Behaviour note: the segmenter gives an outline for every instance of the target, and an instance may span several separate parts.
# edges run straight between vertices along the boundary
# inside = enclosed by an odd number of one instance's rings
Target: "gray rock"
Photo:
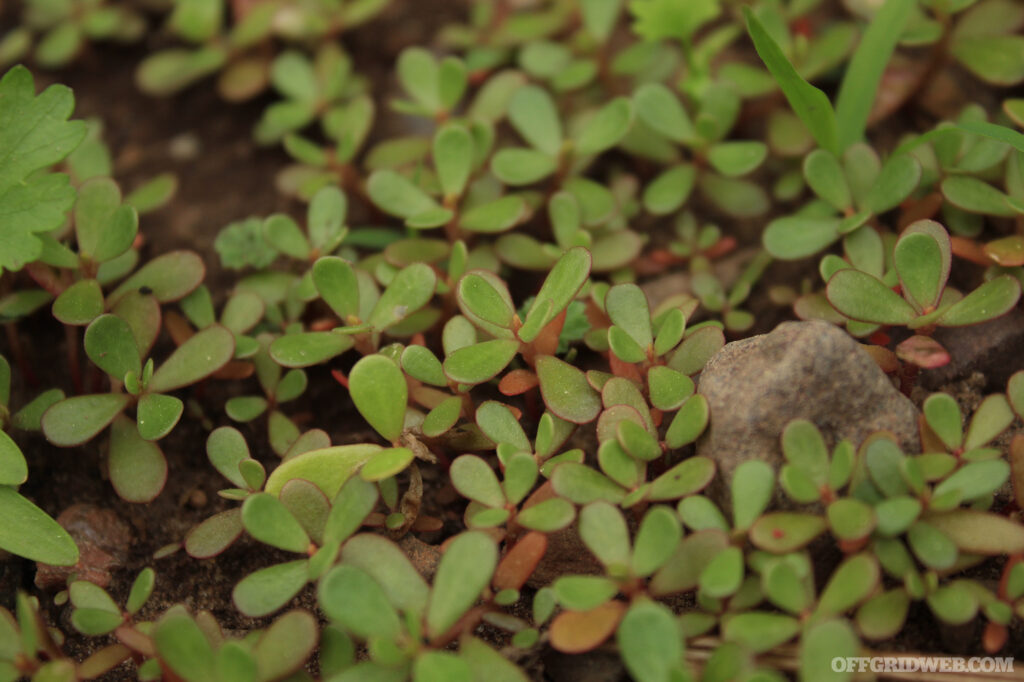
[[[719,489],[710,492],[719,498],[737,465],[749,459],[762,459],[778,469],[783,459],[779,437],[790,420],[804,418],[818,425],[829,447],[845,438],[857,445],[874,430],[892,431],[906,451],[918,447],[917,411],[911,401],[901,394],[865,351],[845,331],[822,321],[782,323],[771,333],[729,343],[710,360],[700,377],[699,391],[707,397],[711,411],[710,426],[697,445],[697,454],[713,458],[719,465]]]
[[[948,383],[967,378],[977,371],[986,377],[985,391],[1004,391],[1008,379],[1015,372],[1024,368],[1024,310],[1016,307],[1007,314],[983,324],[957,328],[939,328],[933,336],[951,354],[951,362],[942,368],[921,371],[919,383],[930,390],[936,390]]]

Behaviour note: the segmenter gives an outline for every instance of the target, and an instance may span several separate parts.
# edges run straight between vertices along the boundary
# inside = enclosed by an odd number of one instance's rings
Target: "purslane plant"
[[[254,565],[233,591],[234,606],[247,617],[271,616],[313,584],[326,627],[305,611],[290,611],[246,639],[227,639],[208,613],[176,607],[143,621],[154,573],[142,571],[124,608],[98,587],[72,577],[67,593],[76,630],[116,640],[80,664],[64,657],[29,597],[18,596],[17,620],[0,610],[0,679],[75,680],[94,677],[131,658],[141,680],[314,680],[303,670],[319,643],[319,679],[472,680],[490,675],[526,679],[512,659],[549,646],[571,655],[609,645],[638,682],[678,679],[782,679],[773,663],[814,681],[829,674],[831,657],[863,654],[862,643],[892,638],[915,612],[955,627],[983,616],[985,652],[998,652],[1023,611],[1024,573],[1016,560],[1005,561],[999,587],[985,585],[973,568],[1024,552],[1022,525],[1001,506],[1007,481],[1019,505],[1024,447],[1015,439],[1007,465],[999,439],[1024,406],[1021,377],[977,407],[966,429],[958,402],[944,393],[924,400],[920,452],[904,453],[888,434],[828,445],[813,423],[796,419],[780,434],[781,466],[747,461],[716,487],[716,464],[692,448],[714,418],[694,379],[726,338],[759,326],[772,260],[814,256],[842,239],[843,255],[822,256],[823,295],[808,281],[786,292],[801,317],[824,317],[880,344],[884,326],[916,331],[894,353],[915,368],[936,366],[949,357],[928,335],[937,327],[983,323],[1019,304],[1021,268],[1001,222],[1021,212],[1020,137],[976,106],[890,149],[865,142],[876,88],[902,46],[934,44],[939,69],[945,51],[995,83],[1015,83],[1012,62],[995,64],[984,43],[1012,48],[1019,41],[992,17],[1019,15],[1002,0],[946,5],[887,0],[869,24],[812,11],[816,2],[754,3],[745,23],[769,72],[732,54],[747,47],[737,9],[721,2],[562,0],[519,7],[477,2],[467,22],[442,32],[451,55],[411,46],[398,56],[396,112],[417,119],[414,135],[382,139],[370,129],[380,106],[333,35],[377,13],[382,2],[231,4],[178,0],[167,28],[196,47],[152,55],[139,72],[142,85],[175,88],[222,67],[226,95],[247,98],[271,84],[285,99],[269,105],[255,136],[279,142],[302,164],[278,176],[281,187],[309,202],[304,225],[283,214],[234,222],[216,240],[225,267],[251,269],[226,296],[204,286],[201,260],[189,252],[157,255],[141,268],[136,236],[146,196],[122,196],[81,124],[69,122],[71,95],[60,87],[36,96],[28,72],[15,68],[0,83],[0,119],[26,135],[0,135],[0,171],[0,244],[10,242],[0,305],[2,320],[19,320],[46,306],[66,331],[72,393],[46,391],[9,419],[17,429],[39,428],[56,444],[78,447],[110,427],[106,466],[117,493],[139,503],[160,494],[167,470],[159,446],[186,411],[178,390],[211,379],[250,383],[191,403],[206,416],[208,461],[231,485],[219,495],[238,505],[215,513],[182,539],[189,556],[211,560],[243,536],[289,556],[281,563]],[[28,546],[26,534],[63,533],[35,507],[2,548],[53,563],[73,563],[72,545]],[[655,301],[644,280],[659,249],[689,263],[685,287]],[[23,510],[26,457],[0,432],[0,491]],[[355,443],[317,408],[345,393],[370,428]],[[991,267],[980,287],[962,296],[947,286],[956,257]],[[763,247],[721,258],[750,236],[742,221],[772,212]],[[543,565],[578,539],[591,574]],[[835,106],[812,85],[846,63]],[[270,35],[308,42],[277,55]],[[758,98],[781,88],[794,113]],[[768,110],[764,139],[749,119]],[[628,15],[641,42],[618,29]],[[841,559],[824,571],[820,548]],[[93,365],[75,370],[80,345]],[[412,532],[441,545],[425,552]],[[50,171],[63,158],[71,179]],[[305,389],[333,377],[327,393]],[[156,342],[164,328],[177,350]],[[679,218],[676,237],[661,234]]]

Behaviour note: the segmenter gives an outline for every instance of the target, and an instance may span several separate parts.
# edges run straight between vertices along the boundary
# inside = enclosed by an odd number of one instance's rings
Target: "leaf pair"
[[[826,295],[837,311],[851,319],[878,324],[907,326],[916,329],[931,325],[944,326],[965,326],[987,321],[1005,313],[1015,305],[1020,296],[1020,283],[1011,276],[996,277],[961,299],[952,298],[945,288],[949,272],[951,253],[948,235],[943,227],[932,221],[919,221],[908,227],[896,245],[893,258],[894,266],[902,288],[902,296],[894,292],[876,277],[852,268],[838,270],[829,280]]]

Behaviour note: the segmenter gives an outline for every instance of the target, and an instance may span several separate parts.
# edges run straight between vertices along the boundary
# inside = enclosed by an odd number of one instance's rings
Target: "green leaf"
[[[471,682],[473,678],[469,665],[461,658],[452,653],[440,651],[429,651],[416,657],[413,667],[412,682]]]
[[[439,88],[439,79],[437,62],[427,50],[419,47],[412,47],[402,51],[397,62],[397,74],[404,90],[412,96],[416,102],[430,112],[438,111],[441,107]]]
[[[325,575],[318,588],[318,600],[325,613],[329,618],[360,639],[375,637],[394,639],[401,633],[401,623],[384,590],[371,576],[355,566],[342,564],[335,567]]]
[[[428,586],[401,549],[392,542],[378,535],[360,534],[349,539],[342,547],[342,559],[344,563],[353,565],[363,570],[376,580],[386,592],[393,606],[399,610],[419,614],[425,609],[429,594]]]
[[[476,205],[464,211],[459,218],[459,227],[470,232],[483,233],[496,233],[509,230],[524,219],[528,214],[526,201],[521,197],[516,195],[510,195],[485,203]]]
[[[703,594],[713,598],[725,598],[733,595],[739,589],[744,577],[744,563],[742,550],[737,547],[729,547],[716,555],[707,565],[701,573],[699,580],[700,589]]]
[[[652,82],[641,85],[634,93],[634,102],[637,115],[650,127],[660,134],[678,143],[684,143],[695,137],[692,121],[676,95],[663,84]]]
[[[473,385],[485,382],[493,378],[509,364],[518,352],[520,345],[518,341],[507,339],[494,339],[458,349],[446,358],[443,365],[445,373],[450,380],[459,383]]]
[[[559,155],[562,143],[562,127],[556,106],[550,95],[542,88],[532,85],[527,85],[518,89],[509,103],[508,114],[509,121],[521,136],[532,146],[550,157],[555,157]]]
[[[867,537],[874,529],[877,522],[875,511],[867,504],[858,500],[850,498],[837,500],[828,506],[827,515],[830,527],[834,535],[841,540],[856,541]]]
[[[829,465],[828,453],[823,439],[819,430],[812,422],[800,419],[788,423],[782,435],[781,444],[786,461],[801,470],[819,487],[824,486],[827,480]]]
[[[99,283],[93,279],[85,279],[75,283],[63,291],[54,302],[52,310],[54,317],[65,324],[72,325],[84,325],[88,324],[103,312],[103,295]]]
[[[99,394],[71,397],[55,404],[44,413],[41,422],[43,433],[50,442],[61,447],[69,447],[87,442],[106,427],[126,408],[132,396],[124,394]]]
[[[922,507],[921,503],[916,499],[905,496],[900,496],[887,499],[879,503],[875,508],[877,520],[877,530],[882,536],[891,537],[903,533],[919,517]]]
[[[934,526],[923,521],[918,521],[911,526],[907,534],[907,539],[912,550],[919,560],[931,569],[942,570],[952,567],[956,561],[958,554],[957,547],[951,539]]]
[[[439,129],[433,140],[433,159],[444,196],[459,197],[465,188],[472,169],[474,150],[472,137],[463,125],[449,123]]]
[[[119,285],[108,297],[108,306],[114,305],[131,291],[140,291],[151,294],[161,303],[173,302],[185,297],[200,285],[205,275],[205,267],[200,257],[191,251],[173,251],[154,258]]]
[[[982,447],[988,443],[1010,426],[1014,418],[1011,406],[1003,394],[997,394],[986,397],[975,411],[964,442],[964,449],[971,450]]]
[[[608,601],[618,593],[618,585],[613,581],[602,576],[561,576],[551,586],[563,608],[576,611],[585,611],[595,608]]]
[[[918,186],[922,176],[922,170],[920,162],[914,157],[909,154],[894,154],[885,162],[879,175],[865,197],[863,203],[866,208],[876,215],[893,209],[905,200]]]
[[[0,484],[0,513],[6,522],[0,525],[0,548],[13,554],[35,561],[39,561],[58,566],[72,566],[78,563],[79,551],[74,541],[68,533],[41,509],[15,491],[12,487]]]
[[[677,449],[695,441],[704,432],[710,417],[710,408],[707,400],[702,394],[695,394],[686,400],[679,409],[669,426],[665,436],[665,442],[671,449]]]
[[[861,553],[845,560],[836,568],[819,598],[816,615],[838,615],[851,609],[869,596],[876,588],[880,579],[880,572],[877,559],[871,553]]]
[[[992,493],[1001,487],[1008,479],[1010,475],[1010,465],[1003,460],[998,460],[971,462],[967,463],[936,486],[933,492],[933,496],[940,496],[953,491],[959,491],[962,500],[973,500]]]
[[[621,11],[621,0],[583,0],[580,4],[580,9],[584,27],[599,43],[605,41],[611,33]]]
[[[80,608],[73,611],[71,615],[71,621],[76,630],[88,636],[102,636],[112,631],[122,624],[124,618],[118,613],[92,608]]]
[[[54,174],[32,175],[35,171],[53,165],[65,157],[80,143],[88,129],[83,121],[67,121],[74,108],[74,99],[70,89],[62,85],[52,85],[37,97],[31,73],[21,65],[8,70],[0,82],[0,156],[4,161],[0,169],[0,267],[17,270],[40,255],[43,244],[33,235],[59,228],[76,195],[66,175]]]
[[[630,549],[629,532],[622,514],[618,509],[607,502],[600,501],[588,504],[581,510],[579,520],[579,536],[587,547],[607,569],[623,570],[630,565]],[[560,468],[567,466],[563,464]]]
[[[342,542],[358,530],[366,518],[372,511],[379,497],[377,487],[359,477],[352,477],[342,487],[332,502],[331,509],[326,520],[323,532],[323,543]]]
[[[473,604],[490,581],[498,561],[498,552],[493,540],[483,532],[469,531],[456,536],[442,556],[434,578],[430,601],[426,615],[427,632],[433,637],[439,637],[449,630],[456,622]]]
[[[651,501],[674,500],[698,492],[707,486],[714,477],[716,466],[712,459],[701,456],[695,456],[687,459],[667,470],[651,483],[647,496]]]
[[[780,560],[771,561],[762,572],[762,588],[765,594],[771,602],[787,611],[796,615],[802,614],[807,608],[811,600],[810,590],[792,562],[780,557]]]
[[[1002,275],[986,282],[947,309],[936,321],[939,325],[952,327],[973,325],[992,319],[1006,313],[1015,306],[1021,295],[1021,285],[1017,279],[1009,275]]]
[[[955,583],[948,585],[944,585],[927,595],[926,601],[933,612],[939,619],[951,625],[961,625],[970,621],[975,617],[978,607],[978,602],[974,592],[962,583]]]
[[[909,303],[876,278],[866,273],[852,269],[844,269],[837,272],[830,278],[827,288],[828,301],[840,312],[851,319],[879,324],[906,325],[916,317],[916,313]]]
[[[945,393],[935,393],[928,397],[923,404],[923,412],[930,427],[949,450],[959,449],[963,441],[962,415],[958,404],[951,396]]]
[[[719,15],[721,11],[719,0],[696,0],[685,5],[681,5],[671,0],[636,0],[628,6],[635,19],[632,30],[649,42],[667,38],[689,43],[693,35],[699,28]]]
[[[895,588],[877,595],[868,600],[861,605],[856,614],[856,621],[858,629],[865,638],[879,640],[888,639],[896,635],[903,628],[909,608],[910,600],[905,590],[899,588]]]
[[[164,437],[174,428],[183,413],[184,405],[177,397],[159,394],[145,394],[140,398],[137,408],[137,418],[139,434],[144,440],[154,441]]]
[[[376,303],[366,321],[377,330],[384,330],[399,323],[413,313],[419,310],[432,299],[437,285],[437,277],[435,271],[426,263],[415,263],[400,270],[391,281]]]
[[[230,398],[224,404],[224,412],[233,420],[237,422],[250,422],[266,412],[268,405],[266,398],[261,395],[238,395],[238,396]]]
[[[157,210],[165,205],[173,198],[178,188],[178,178],[174,173],[166,172],[151,178],[137,187],[125,197],[124,203],[133,206],[138,213],[146,213]]]
[[[840,220],[836,218],[821,218],[798,215],[780,217],[770,222],[764,232],[762,239],[765,249],[773,256],[782,260],[797,260],[819,252],[839,239]]]
[[[725,617],[722,624],[722,636],[724,640],[738,643],[756,653],[768,651],[786,642],[796,635],[800,628],[799,621],[791,616],[775,613],[751,611]]]
[[[329,186],[321,189],[313,196],[310,202],[307,215],[307,230],[313,247],[323,253],[328,253],[334,250],[347,231],[344,226],[347,209],[347,200],[345,194],[337,187]]]
[[[509,444],[521,451],[531,452],[531,444],[522,427],[510,409],[505,405],[496,401],[486,401],[478,407],[474,417],[482,433],[496,445]]]
[[[843,170],[837,158],[831,153],[823,149],[818,149],[811,152],[804,160],[803,169],[805,179],[814,192],[838,211],[843,212],[852,207],[852,195]]]
[[[407,448],[398,447],[385,449],[378,452],[364,465],[360,472],[360,476],[363,480],[375,482],[394,476],[407,468],[414,458],[413,452]]]
[[[729,177],[737,177],[745,175],[751,172],[761,165],[767,156],[768,148],[764,143],[753,141],[730,141],[716,144],[709,149],[708,160],[717,171]]]
[[[379,170],[372,173],[367,181],[367,191],[374,204],[384,211],[392,215],[406,219],[425,213],[440,210],[441,206],[422,190],[402,175],[392,170]]]
[[[627,283],[613,286],[608,291],[605,297],[605,306],[607,313],[614,324],[623,329],[642,350],[646,351],[653,343],[650,312],[646,295],[636,284]]]
[[[947,513],[931,515],[927,519],[929,525],[941,533],[964,552],[987,555],[1012,554],[1024,551],[1024,527],[1012,520],[996,514],[970,509],[958,509]]]
[[[258,493],[248,497],[242,507],[242,519],[245,529],[257,540],[265,544],[287,551],[305,554],[310,544],[310,538],[296,519],[278,499],[269,493]]]
[[[17,486],[25,482],[28,476],[27,464],[23,454],[14,441],[4,432],[0,430],[0,485],[11,486]]]
[[[560,498],[552,498],[525,508],[516,515],[516,522],[526,528],[546,533],[554,532],[568,527],[575,518],[575,508],[570,501]]]
[[[137,613],[148,600],[152,594],[155,583],[156,575],[152,568],[147,567],[142,570],[133,582],[131,588],[128,598],[125,605],[125,609],[128,613],[133,614]]]
[[[819,146],[835,155],[840,153],[836,117],[828,97],[820,90],[801,78],[780,48],[758,19],[749,8],[743,8],[748,30],[758,53],[779,85],[797,116],[802,120],[815,139]]]
[[[874,15],[849,63],[838,93],[836,105],[836,121],[839,137],[839,148],[844,150],[852,144],[862,139],[874,99],[886,67],[903,32],[914,6],[913,0],[886,0]]]
[[[689,398],[693,395],[695,388],[694,381],[684,374],[665,366],[654,366],[648,372],[648,385],[652,407],[665,411],[670,411],[678,408]]]
[[[121,191],[112,179],[104,177],[91,180],[81,186],[75,208],[75,229],[80,256],[87,261],[99,263],[110,260],[122,254],[130,248],[136,236],[138,218],[135,209],[128,205],[121,205]]]
[[[460,308],[467,317],[476,324],[496,336],[510,334],[506,331],[511,328],[515,313],[509,293],[500,280],[496,280],[493,275],[484,271],[467,273],[459,282],[457,292]]]
[[[219,256],[223,267],[238,270],[248,267],[264,268],[275,260],[278,254],[263,238],[263,221],[254,217],[244,220],[231,223],[220,230],[213,245]]]
[[[449,472],[452,484],[461,495],[469,499],[491,508],[503,508],[506,503],[506,498],[503,490],[494,472],[489,465],[480,458],[473,455],[462,455],[453,461]]]
[[[681,674],[684,642],[679,625],[672,611],[664,605],[647,599],[638,599],[633,602],[616,629],[616,637],[624,663],[632,678],[638,682],[655,682],[672,679],[673,675]]]
[[[760,516],[768,506],[774,491],[774,473],[770,465],[760,460],[751,460],[740,464],[734,472],[731,487],[733,522],[734,528],[739,531],[746,531]]]
[[[968,212],[1003,217],[1011,217],[1017,214],[1008,202],[1008,196],[986,182],[970,176],[953,175],[943,180],[941,187],[943,194],[949,202],[958,208]]]
[[[596,470],[585,465],[572,462],[562,462],[556,466],[550,477],[554,489],[557,494],[578,504],[586,504],[600,500],[616,503],[621,502],[627,493],[623,488]]]
[[[280,252],[299,260],[305,260],[310,257],[311,247],[307,237],[291,217],[284,214],[274,214],[265,219],[263,223],[264,237],[267,243]]]
[[[256,643],[254,653],[258,668],[260,682],[283,679],[290,675],[299,671],[313,653],[319,640],[319,626],[316,618],[307,611],[297,609],[289,612],[277,619],[268,629],[264,631]]]
[[[647,211],[656,215],[665,215],[673,213],[683,206],[691,194],[697,176],[696,169],[692,164],[682,163],[665,170],[651,181],[645,188],[643,196],[644,207]]]
[[[491,163],[491,171],[498,179],[507,185],[514,186],[520,186],[532,184],[554,173],[557,168],[557,161],[544,153],[532,149],[520,148],[505,148],[498,151],[493,157]]]
[[[244,529],[241,520],[240,509],[233,508],[210,517],[190,530],[185,538],[184,544],[186,552],[191,556],[198,559],[210,558],[222,552],[240,536]]]
[[[750,540],[758,548],[774,553],[784,553],[796,550],[806,545],[824,530],[826,525],[823,519],[815,515],[790,512],[773,512],[760,517],[750,528]]]
[[[158,393],[163,393],[198,382],[217,371],[230,361],[234,355],[235,345],[234,335],[224,327],[217,324],[201,330],[182,344],[156,371],[147,386],[148,390]]]
[[[101,587],[85,580],[74,580],[69,585],[69,597],[72,604],[77,608],[85,608],[94,609],[120,616],[121,610],[107,592]]]
[[[140,353],[131,329],[127,322],[115,315],[106,314],[98,317],[87,328],[84,337],[85,349],[91,360],[118,382],[124,381],[125,375],[131,372],[137,376],[142,374]]]
[[[631,101],[624,97],[618,97],[605,104],[593,117],[589,119],[575,140],[574,152],[578,155],[583,156],[602,152],[615,146],[624,137],[631,127],[633,119],[633,109]]]
[[[204,633],[193,619],[184,610],[173,610],[167,612],[157,623],[152,636],[157,649],[161,657],[174,672],[188,682],[205,682],[215,678],[214,669],[214,656],[211,646]]]
[[[984,81],[1001,86],[1009,86],[1017,84],[1024,80],[1024,42],[1016,35],[980,35],[976,36],[958,35],[952,42],[950,49],[954,56],[969,70]]]
[[[270,345],[269,352],[274,361],[285,367],[294,368],[301,368],[320,364],[343,353],[354,345],[352,337],[331,331],[315,331],[283,335],[275,339]]]
[[[521,669],[489,645],[474,637],[466,636],[460,640],[459,656],[470,666],[474,681],[491,680],[495,682],[528,682],[528,679]]]
[[[803,635],[800,650],[800,679],[827,682],[839,682],[850,679],[849,673],[835,671],[833,664],[837,657],[842,658],[854,657],[860,654],[861,648],[856,635],[845,620],[829,620],[812,625]]]
[[[285,484],[292,479],[304,479],[316,484],[328,499],[333,499],[346,481],[367,461],[382,448],[376,444],[354,444],[350,445],[335,446],[308,451],[288,459],[275,468],[267,479],[264,491],[273,495],[278,495]]]
[[[111,482],[120,497],[128,501],[140,503],[152,501],[162,490],[167,480],[167,465],[163,453],[155,443],[144,440],[135,423],[121,415],[113,421],[110,434],[110,447],[107,464]]]
[[[385,439],[392,442],[397,441],[403,429],[408,396],[406,381],[401,371],[393,361],[381,355],[370,355],[360,359],[353,368],[349,377],[349,389],[356,407],[367,422]]]
[[[601,398],[589,384],[584,373],[580,370],[552,356],[543,355],[536,359],[536,368],[543,400],[548,409],[556,416],[567,421],[579,424],[585,424],[596,418],[601,408]]]

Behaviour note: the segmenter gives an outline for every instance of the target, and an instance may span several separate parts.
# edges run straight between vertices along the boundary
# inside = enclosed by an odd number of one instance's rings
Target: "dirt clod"
[[[713,417],[707,432],[698,443],[697,454],[716,459],[723,483],[729,481],[735,468],[745,461],[757,458],[778,467],[783,458],[778,436],[792,419],[808,419],[817,425],[830,446],[845,437],[857,445],[872,432],[883,429],[892,432],[906,450],[917,446],[916,410],[912,402],[902,395],[875,363],[846,332],[830,324],[816,321],[783,323],[772,332],[727,344],[708,364],[701,376],[699,389],[708,399]]]
[[[106,588],[111,582],[111,572],[122,566],[128,554],[132,536],[131,529],[114,511],[89,504],[75,504],[61,513],[57,520],[75,540],[80,550],[80,561],[74,566],[55,566],[37,562],[36,586],[45,590],[61,589],[73,573],[79,579],[89,581]]]

